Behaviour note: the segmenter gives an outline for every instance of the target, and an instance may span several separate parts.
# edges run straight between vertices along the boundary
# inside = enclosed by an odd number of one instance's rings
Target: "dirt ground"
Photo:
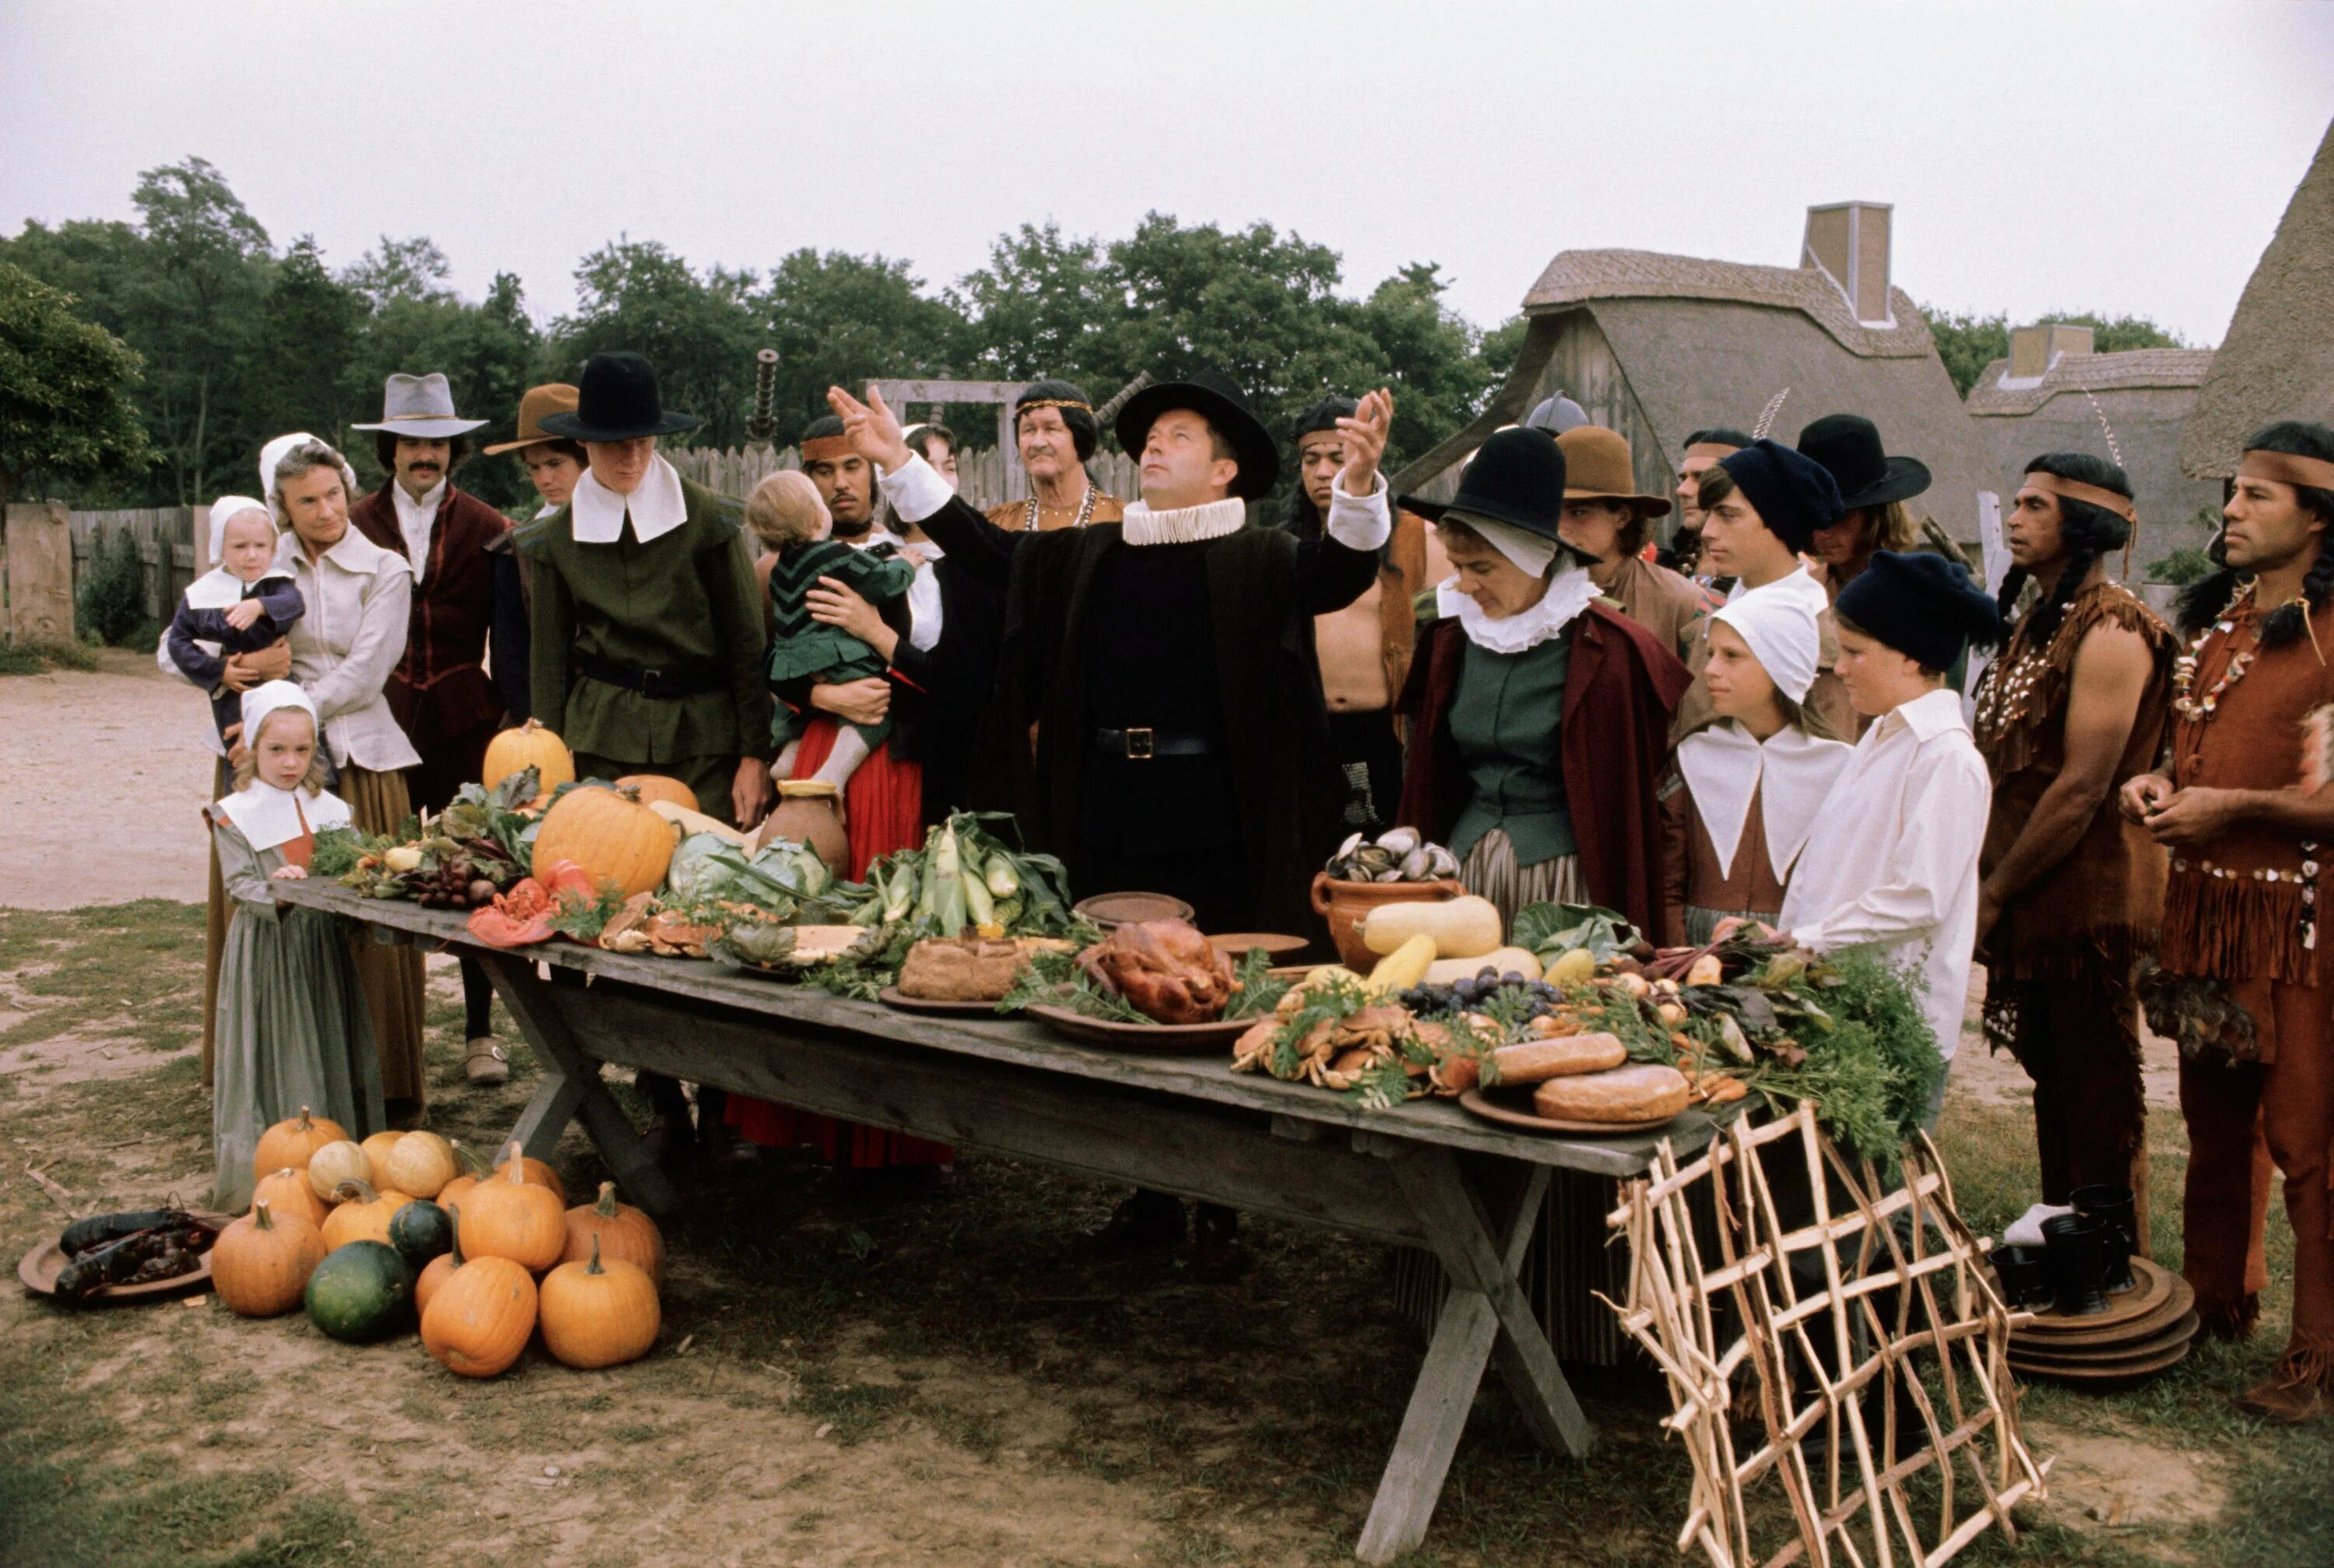
[[[60,672],[0,679],[0,907],[53,909],[156,897],[192,902],[204,899],[208,842],[199,818],[214,761],[200,741],[209,716],[201,693],[160,673],[150,656],[106,649],[94,673]],[[38,831],[67,812],[82,821],[101,818],[108,853],[72,853],[70,835]],[[69,876],[60,856],[72,855]]]

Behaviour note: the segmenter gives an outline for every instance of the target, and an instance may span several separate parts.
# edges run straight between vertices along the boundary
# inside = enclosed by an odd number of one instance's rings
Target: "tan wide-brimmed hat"
[[[484,447],[484,455],[497,455],[561,438],[542,429],[541,422],[547,414],[574,412],[578,406],[579,391],[575,386],[562,382],[529,388],[523,395],[518,415],[516,439]]]
[[[1556,438],[1566,457],[1566,500],[1606,499],[1630,503],[1643,517],[1659,517],[1668,514],[1673,506],[1668,497],[1635,492],[1631,447],[1627,439],[1616,432],[1593,425],[1581,425],[1564,431]]]

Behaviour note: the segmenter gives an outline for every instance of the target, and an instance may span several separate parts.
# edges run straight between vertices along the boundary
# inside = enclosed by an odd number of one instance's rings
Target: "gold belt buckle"
[[[1124,732],[1124,748],[1125,756],[1132,760],[1150,760],[1155,756],[1154,731],[1151,726],[1129,727]]]

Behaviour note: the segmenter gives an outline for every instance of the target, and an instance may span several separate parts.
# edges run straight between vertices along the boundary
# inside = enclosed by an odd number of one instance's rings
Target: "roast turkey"
[[[1130,1005],[1162,1024],[1182,1024],[1211,1022],[1222,1015],[1234,995],[1234,976],[1228,957],[1187,922],[1172,919],[1124,925],[1081,954],[1077,963],[1099,982],[1115,990]]]

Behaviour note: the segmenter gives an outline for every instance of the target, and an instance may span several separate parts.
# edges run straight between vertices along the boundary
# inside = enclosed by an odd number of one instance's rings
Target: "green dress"
[[[214,836],[224,884],[234,910],[223,946],[216,1018],[214,1140],[217,1174],[213,1205],[222,1212],[239,1213],[252,1202],[257,1140],[269,1125],[298,1115],[303,1106],[340,1124],[357,1140],[385,1126],[382,1088],[371,1018],[345,933],[334,917],[311,909],[276,906],[268,881],[285,861],[281,850],[255,851],[239,829],[214,815]]]
[[[1461,860],[1491,828],[1503,829],[1513,846],[1517,865],[1527,868],[1577,852],[1561,766],[1562,712],[1570,648],[1570,638],[1557,635],[1519,654],[1500,653],[1470,642],[1451,711],[1450,728],[1471,786],[1448,846]]]
[[[852,634],[813,620],[805,598],[824,576],[839,579],[881,612],[904,598],[915,578],[915,565],[884,544],[863,550],[829,538],[782,552],[768,575],[774,635],[767,669],[768,683],[776,697],[797,683],[812,679],[836,684],[884,674],[888,664],[873,648]],[[801,736],[807,719],[782,699],[775,703],[770,739],[776,749]],[[890,730],[889,717],[874,725],[853,725],[871,750],[884,744]]]

